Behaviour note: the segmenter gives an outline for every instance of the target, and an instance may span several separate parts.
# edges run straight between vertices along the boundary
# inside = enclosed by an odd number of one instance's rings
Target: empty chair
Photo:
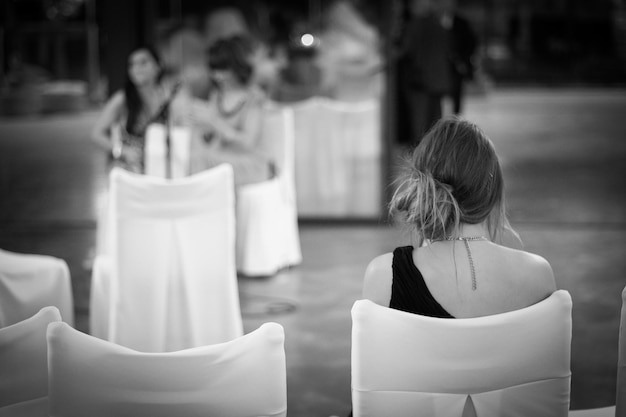
[[[275,323],[265,323],[255,331],[225,343],[168,353],[142,353],[89,336],[65,325],[51,324],[48,329],[50,380],[49,391],[50,415],[57,417],[85,417],[134,416],[167,417],[176,416],[195,417],[218,416],[241,417],[286,415],[286,376],[283,327]]]
[[[46,255],[24,254],[7,251],[0,249],[0,327],[8,326],[31,317],[44,307],[49,306],[57,306],[64,320],[72,326],[74,323],[74,310],[72,289],[69,269],[66,262],[62,259]]]
[[[31,317],[19,322],[0,329],[0,416],[48,417],[48,370],[46,332],[49,323],[60,322],[62,318],[59,311],[56,307],[50,306],[42,309]]]
[[[179,126],[170,126],[170,150],[169,169],[168,164],[166,137],[166,127],[162,124],[153,124],[149,125],[146,131],[145,158],[145,174],[166,178],[181,178],[189,175],[190,171],[190,161],[191,129]]]
[[[237,231],[236,248],[237,270],[244,275],[255,276],[267,276],[272,275],[282,268],[299,264],[302,260],[298,225],[294,176],[294,165],[293,110],[283,107],[266,107],[264,114],[261,141],[258,147],[275,161],[277,176],[267,181],[240,186],[237,192]]]
[[[110,218],[111,256],[98,256],[93,264],[90,324],[92,335],[144,352],[165,352],[227,341],[243,334],[235,267],[234,187],[232,167],[223,165],[186,178],[170,180],[136,174],[115,168],[110,174]]]
[[[621,293],[622,303],[620,321],[618,347],[617,380],[616,383],[616,405],[606,407],[591,409],[572,410],[569,414],[570,417],[626,417],[626,286]]]
[[[571,297],[568,292],[560,289],[543,301],[520,310],[489,316],[465,319],[448,319],[428,317],[380,306],[368,300],[358,300],[352,308],[352,402],[355,417],[374,416],[400,417],[405,416],[476,416],[480,417],[513,416],[568,416],[570,392]]]

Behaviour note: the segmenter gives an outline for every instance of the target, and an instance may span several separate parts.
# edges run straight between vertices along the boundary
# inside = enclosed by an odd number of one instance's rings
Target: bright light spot
[[[307,33],[302,35],[300,40],[303,46],[308,47],[312,46],[314,43],[314,36],[310,34]]]

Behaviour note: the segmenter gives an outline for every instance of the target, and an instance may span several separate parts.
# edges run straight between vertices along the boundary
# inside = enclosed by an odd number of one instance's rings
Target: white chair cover
[[[57,417],[86,417],[135,416],[168,417],[176,416],[195,417],[218,416],[241,417],[286,415],[286,372],[283,327],[276,323],[265,323],[255,331],[226,343],[167,353],[142,353],[89,336],[62,324],[48,326],[48,339],[50,378],[50,415]]]
[[[166,133],[164,124],[153,123],[149,125],[146,131],[145,160],[145,170],[147,175],[163,178],[167,178],[166,149]],[[172,126],[170,131],[171,147],[170,174],[172,178],[181,178],[190,175],[191,129],[179,126]],[[104,195],[98,209],[95,255],[110,254],[110,238],[108,234],[110,227],[107,223],[109,207],[108,197]],[[112,140],[114,149],[121,153],[122,142],[120,129],[122,127],[118,124],[112,128]]]
[[[90,303],[89,330],[90,334],[101,339],[107,340],[110,336],[110,315],[111,304],[113,297],[111,293],[112,267],[112,259],[110,255],[100,254],[95,257],[92,269],[92,276],[90,294]]]
[[[64,320],[72,326],[74,323],[74,310],[72,289],[69,269],[66,262],[62,259],[46,255],[24,254],[11,252],[0,249],[0,327],[4,327],[21,321],[31,317],[44,307],[49,306],[57,306]]]
[[[246,276],[266,276],[275,274],[281,268],[298,264],[302,261],[297,214],[294,175],[294,165],[293,110],[282,107],[267,107],[264,113],[260,149],[276,161],[277,176],[271,180],[239,187],[237,193],[237,231],[236,248],[237,270]]]
[[[422,316],[380,306],[368,300],[358,300],[352,308],[352,400],[355,417],[374,416],[440,416],[449,417],[474,415],[480,417],[533,416],[537,417],[564,416],[568,414],[570,389],[571,298],[568,292],[560,289],[546,299],[532,306],[516,311],[485,317],[466,319],[445,319]]]
[[[62,321],[59,310],[55,307],[50,306],[42,309],[31,317],[19,322],[0,329],[0,416],[4,417],[27,416],[48,416],[48,369],[46,335],[46,330],[49,323]]]
[[[91,300],[91,326],[94,335],[143,352],[158,352],[171,351],[231,340],[243,334],[235,267],[234,185],[232,168],[228,165],[222,165],[187,178],[169,180],[135,174],[116,168],[111,173],[110,216],[112,251],[110,259],[97,258],[94,264]]]
[[[316,97],[293,105],[295,115],[295,146],[297,203],[298,213],[303,216],[318,217],[378,217],[382,204],[381,136],[380,109],[378,101],[374,99],[358,102],[342,102],[320,97]]]
[[[145,156],[145,174],[156,176],[163,178],[167,178],[167,165],[166,161],[167,157],[166,146],[166,127],[162,124],[153,123],[149,125],[146,131]],[[189,175],[190,171],[190,159],[191,131],[189,128],[178,126],[170,126],[171,161],[170,159],[171,178],[181,178]]]

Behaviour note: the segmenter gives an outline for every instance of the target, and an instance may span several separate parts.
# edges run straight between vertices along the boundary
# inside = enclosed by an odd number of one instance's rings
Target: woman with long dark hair
[[[92,137],[93,141],[112,155],[122,167],[135,172],[143,173],[143,153],[145,140],[144,136],[146,128],[150,123],[162,121],[164,115],[163,108],[172,95],[172,88],[165,86],[161,79],[163,73],[159,57],[155,50],[148,46],[142,46],[133,50],[129,55],[127,64],[126,79],[123,90],[118,91],[109,99],[101,113],[92,131]]]

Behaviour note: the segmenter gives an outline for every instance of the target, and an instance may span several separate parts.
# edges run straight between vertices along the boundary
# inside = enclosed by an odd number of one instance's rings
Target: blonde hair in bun
[[[503,229],[509,226],[505,213],[504,186],[501,168],[492,143],[480,128],[472,123],[457,117],[446,117],[438,121],[427,133],[406,162],[404,171],[398,180],[399,185],[390,202],[390,214],[403,213],[406,222],[416,229],[417,245],[421,245],[425,240],[440,240],[458,236],[460,223],[478,224],[486,220],[490,236],[493,241],[500,242]]]

